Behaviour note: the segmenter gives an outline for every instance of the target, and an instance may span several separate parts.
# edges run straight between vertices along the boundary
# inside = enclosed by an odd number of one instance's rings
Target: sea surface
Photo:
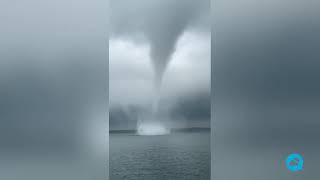
[[[139,136],[132,133],[110,133],[110,180],[210,180],[210,130],[200,130],[193,132],[177,132],[169,135],[155,136]]]

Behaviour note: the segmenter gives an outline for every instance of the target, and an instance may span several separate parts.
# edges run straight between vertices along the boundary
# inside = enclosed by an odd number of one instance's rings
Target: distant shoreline
[[[210,133],[211,129],[212,128],[175,128],[171,129],[171,132],[175,133],[176,132],[194,132],[209,131]],[[109,133],[112,134],[130,134],[135,133],[138,131],[134,130],[110,130]]]

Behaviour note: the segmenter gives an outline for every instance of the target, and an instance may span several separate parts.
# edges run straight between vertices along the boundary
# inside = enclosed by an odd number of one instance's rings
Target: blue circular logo
[[[303,158],[300,154],[294,153],[292,154],[291,154],[287,157],[286,161],[286,165],[288,169],[289,170],[293,172],[295,172],[303,170],[303,166],[304,162]]]

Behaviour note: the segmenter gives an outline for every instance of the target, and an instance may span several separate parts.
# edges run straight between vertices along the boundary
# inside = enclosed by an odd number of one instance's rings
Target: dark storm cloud
[[[171,43],[176,40],[177,36],[179,36],[187,26],[205,26],[206,29],[209,26],[210,2],[206,0],[197,1],[187,0],[163,0],[165,1],[149,0],[134,1],[126,0],[120,0],[110,2],[111,18],[111,36],[122,36],[130,38],[137,38],[136,36],[142,35],[149,36],[158,36],[153,38],[166,39],[172,37],[173,39],[163,43]],[[153,25],[155,27],[150,27],[149,25]]]
[[[191,23],[195,23],[201,19],[200,17],[209,17],[210,8],[210,2],[206,0],[197,1],[189,0],[182,0],[146,1],[147,0],[136,2],[125,0],[121,0],[119,1],[112,1],[111,5],[112,13],[111,19],[112,27],[112,32],[115,36],[119,35],[126,36],[130,38],[134,38],[139,35],[145,37],[150,44],[150,54],[155,72],[155,80],[158,85],[161,81],[167,65],[174,51],[178,39],[185,30]]]

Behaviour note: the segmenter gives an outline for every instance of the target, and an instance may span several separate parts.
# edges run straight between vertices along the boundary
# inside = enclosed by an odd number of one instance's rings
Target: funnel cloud
[[[192,97],[205,97],[200,99],[209,99],[210,83],[210,3],[208,0],[195,1],[193,0],[143,0],[139,1],[119,0],[110,2],[111,10],[110,69],[110,104],[112,111],[110,117],[132,117],[130,118],[120,118],[123,123],[117,122],[113,119],[110,120],[110,125],[115,124],[119,128],[131,129],[135,128],[135,124],[139,126],[141,119],[153,119],[159,122],[148,121],[148,123],[155,124],[168,120],[174,124],[181,124],[182,121],[184,126],[194,126],[200,118],[195,117],[193,120],[182,113],[178,115],[173,109],[181,109],[181,101],[185,101],[193,103],[198,102]],[[134,115],[130,113],[125,115],[117,114],[120,112],[128,112],[124,109],[132,109],[136,109]],[[204,111],[205,115],[199,115],[202,117],[207,116],[208,107],[204,107]],[[201,122],[201,124],[208,124],[209,117],[205,119],[206,123]],[[180,118],[179,123],[173,122]],[[172,119],[172,114],[178,118]],[[126,92],[126,89],[130,89],[130,93]],[[196,106],[195,104],[191,104],[187,106]]]
[[[142,3],[136,4],[126,0],[116,1],[111,3],[112,9],[113,9],[112,16],[113,33],[117,35],[128,35],[135,38],[138,38],[142,36],[150,43],[150,55],[155,75],[155,84],[156,88],[160,87],[164,73],[173,53],[174,53],[176,44],[179,38],[188,26],[196,21],[207,13],[209,12],[208,2],[206,1],[197,1],[189,0],[183,1],[179,0],[149,1],[142,1]],[[120,8],[123,3],[135,6],[133,7],[135,8],[127,9]],[[128,20],[134,18],[134,20],[127,22]],[[207,12],[203,10],[208,8]]]

